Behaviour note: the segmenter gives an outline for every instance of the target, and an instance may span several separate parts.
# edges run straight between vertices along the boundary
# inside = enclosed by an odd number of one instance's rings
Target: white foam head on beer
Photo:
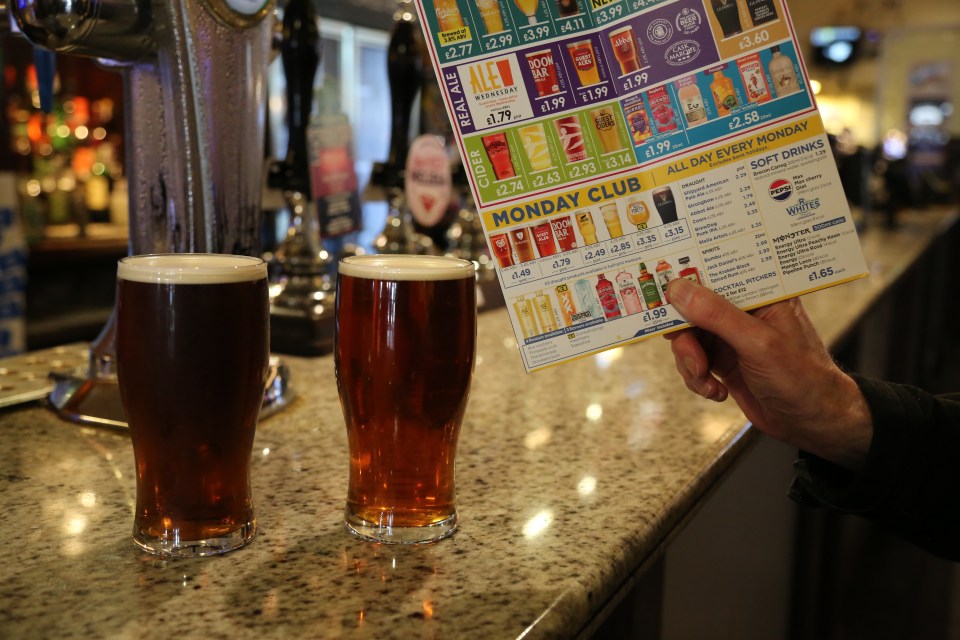
[[[252,281],[267,277],[267,265],[261,258],[227,254],[214,254],[192,253],[190,254],[164,254],[132,256],[121,259],[118,264],[118,278],[129,281],[162,284],[217,284]]]
[[[339,264],[339,273],[346,276],[362,278],[393,281],[406,280],[451,280],[472,277],[476,268],[473,262],[455,258],[440,256],[429,256],[398,254],[386,254],[382,255],[370,255],[352,256],[342,259]]]

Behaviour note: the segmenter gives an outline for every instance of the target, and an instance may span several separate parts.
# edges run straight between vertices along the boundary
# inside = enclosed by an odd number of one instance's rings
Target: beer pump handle
[[[280,289],[271,302],[271,344],[277,349],[302,355],[318,355],[332,350],[333,338],[335,293],[329,270],[330,256],[322,245],[317,212],[310,202],[310,181],[307,136],[313,97],[313,81],[319,65],[319,33],[313,0],[289,0],[286,4],[282,26],[281,56],[286,80],[288,147],[286,158],[272,165],[269,177],[269,186],[282,189],[290,211],[291,221],[286,236],[274,253],[282,276]]]
[[[286,83],[288,146],[285,159],[272,164],[268,184],[274,188],[302,193],[309,201],[310,195],[309,162],[307,144],[307,131],[312,109],[314,80],[320,61],[319,47],[320,39],[315,8],[312,0],[289,0],[285,6],[282,29],[281,55]]]
[[[285,287],[275,300],[276,305],[304,308],[313,292],[329,289],[329,282],[325,278],[329,256],[323,249],[320,238],[319,221],[315,210],[310,204],[310,184],[307,134],[313,98],[313,82],[319,63],[319,32],[313,0],[289,0],[286,5],[282,25],[281,57],[286,80],[288,147],[286,158],[272,164],[269,177],[271,187],[282,189],[291,213],[291,223],[286,237],[276,250],[276,257],[282,272],[289,277]]]
[[[375,165],[373,179],[375,183],[388,189],[402,188],[402,177],[409,149],[409,136],[413,105],[423,81],[423,56],[421,52],[422,44],[419,38],[420,27],[414,22],[414,12],[412,8],[403,9],[406,2],[401,0],[401,8],[397,12],[387,52],[387,73],[391,96],[391,128],[388,158],[386,163]]]

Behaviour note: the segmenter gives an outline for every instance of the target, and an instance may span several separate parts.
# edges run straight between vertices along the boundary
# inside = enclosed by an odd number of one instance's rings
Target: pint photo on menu
[[[746,309],[860,278],[867,273],[855,228],[811,89],[786,0],[619,0],[601,3],[578,0],[417,0],[417,8],[454,132],[527,372],[678,329],[686,324],[664,297],[667,282],[679,276],[696,280]]]

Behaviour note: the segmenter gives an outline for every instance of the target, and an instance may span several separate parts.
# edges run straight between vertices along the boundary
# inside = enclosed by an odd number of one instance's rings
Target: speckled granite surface
[[[624,582],[658,547],[737,456],[751,436],[733,402],[718,405],[694,397],[681,386],[665,341],[659,339],[529,375],[523,372],[504,310],[481,314],[476,375],[458,455],[458,491],[462,528],[451,538],[434,545],[401,547],[368,544],[348,535],[340,522],[348,472],[346,439],[334,383],[332,358],[287,358],[299,396],[291,408],[261,423],[255,445],[253,477],[260,534],[248,548],[217,558],[162,563],[137,551],[130,540],[134,491],[132,452],[126,435],[66,424],[40,405],[4,410],[0,417],[0,634],[1,638],[321,638],[563,638],[575,636]],[[924,247],[932,230],[869,235],[864,240],[875,277],[809,296],[808,307],[826,337],[833,341]]]

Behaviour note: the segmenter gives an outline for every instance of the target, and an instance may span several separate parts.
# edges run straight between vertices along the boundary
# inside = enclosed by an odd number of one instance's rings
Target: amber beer
[[[609,33],[609,37],[610,43],[613,50],[621,71],[621,76],[638,71],[641,65],[634,36],[632,27],[628,25]]]
[[[369,540],[397,543],[426,542],[449,536],[457,526],[454,478],[454,463],[460,426],[465,410],[473,372],[476,332],[475,268],[472,262],[446,257],[399,255],[365,255],[345,258],[339,263],[335,349],[336,378],[348,436],[350,467],[345,523],[349,531]]]
[[[123,258],[118,265],[116,350],[119,387],[130,430],[137,473],[134,542],[146,551],[160,556],[185,557],[212,555],[238,548],[253,538],[256,529],[250,485],[251,452],[268,368],[269,318],[266,265],[260,258],[207,254],[172,254]]]

